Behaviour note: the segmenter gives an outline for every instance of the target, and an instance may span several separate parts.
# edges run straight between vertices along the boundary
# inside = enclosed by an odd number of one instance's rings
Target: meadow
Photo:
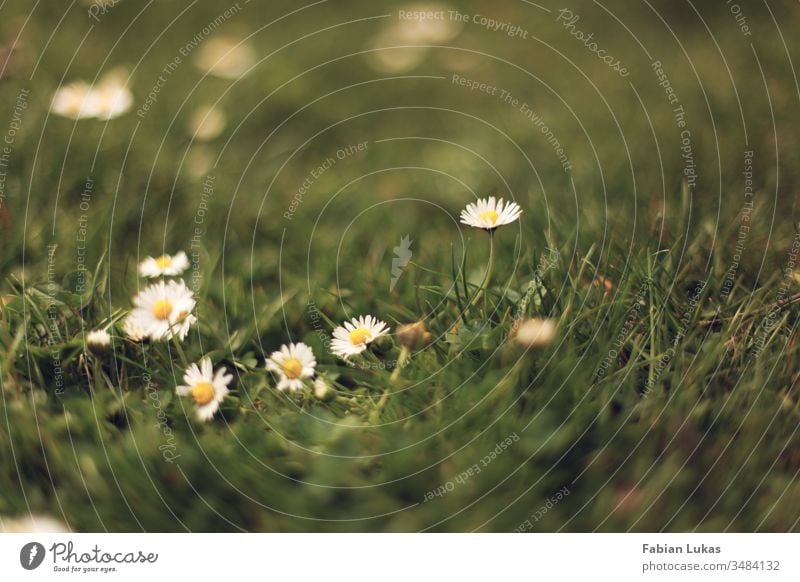
[[[258,0],[41,2],[9,0],[0,4],[0,468],[0,530],[15,530],[32,513],[74,531],[485,531],[798,531],[800,527],[800,415],[798,154],[797,2],[590,2],[464,1],[441,3]],[[174,280],[188,306],[159,333],[132,314],[149,287]],[[461,222],[466,205],[491,196],[518,204],[522,214],[491,230]],[[342,358],[334,329],[353,318],[370,315],[387,324],[389,332],[356,343],[360,353]],[[184,387],[187,367],[205,360],[230,376],[206,396]],[[273,354],[284,345],[302,343],[312,351],[316,365],[295,370]],[[171,275],[157,259],[184,252],[186,264]]]

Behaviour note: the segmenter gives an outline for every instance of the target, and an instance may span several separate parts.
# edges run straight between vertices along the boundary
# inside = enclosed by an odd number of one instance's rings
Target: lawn
[[[56,3],[9,0],[0,4],[0,390],[0,529],[13,529],[20,516],[49,516],[74,531],[798,531],[800,527],[800,348],[800,246],[797,45],[798,3],[594,2],[460,1],[449,4],[349,2],[111,0]],[[161,335],[131,330],[163,307],[148,303],[138,321],[134,307],[166,280],[179,287],[189,306]],[[461,223],[462,209],[489,196],[514,201],[523,213],[491,231]],[[369,314],[391,328],[348,358],[337,355],[336,327]],[[206,360],[232,377],[200,419],[203,394],[183,390],[185,369]],[[303,342],[317,363],[291,387],[279,382],[291,367],[267,368],[280,346]],[[187,263],[174,274],[140,275],[141,262],[184,251]]]

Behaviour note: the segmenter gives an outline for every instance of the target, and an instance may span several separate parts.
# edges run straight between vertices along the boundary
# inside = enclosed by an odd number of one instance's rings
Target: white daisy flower
[[[313,384],[313,388],[314,394],[316,398],[322,401],[329,401],[334,397],[334,393],[329,383],[324,379],[325,378],[320,377],[315,380]]]
[[[35,533],[39,534],[44,533],[70,533],[69,527],[59,520],[46,515],[30,514],[13,518],[0,516],[0,533]]]
[[[281,346],[280,350],[272,353],[266,364],[268,370],[276,374],[280,379],[277,385],[277,389],[283,391],[287,389],[294,392],[302,387],[305,379],[314,377],[316,362],[312,349],[304,343],[290,344]]]
[[[452,41],[462,30],[463,22],[457,19],[451,19],[446,16],[447,12],[453,10],[452,6],[436,3],[416,3],[406,5],[399,11],[408,14],[422,14],[434,16],[423,18],[403,18],[392,22],[386,30],[391,34],[407,42],[415,44],[440,43],[446,43]]]
[[[95,105],[98,110],[96,117],[101,120],[109,120],[120,116],[127,112],[133,104],[133,96],[127,86],[120,80],[116,79],[103,82],[94,92],[93,97],[96,101]]]
[[[255,63],[257,55],[247,42],[241,42],[238,38],[228,37],[216,37],[205,42],[198,51],[195,61],[196,66],[211,75],[227,79],[236,79],[242,77],[248,73]]]
[[[421,18],[404,17],[387,23],[371,41],[366,57],[370,65],[379,72],[389,74],[397,74],[411,71],[425,61],[429,51],[428,44],[446,43],[454,39],[460,33],[463,26],[462,22],[444,17],[449,7],[442,4],[417,3],[404,6],[399,13],[412,14],[442,15],[443,17]]]
[[[55,92],[50,105],[50,111],[54,114],[76,120],[96,117],[100,111],[97,97],[95,93],[88,84],[82,81],[77,81],[61,87]]]
[[[196,109],[189,122],[190,131],[194,139],[200,141],[210,141],[216,139],[224,130],[226,126],[227,120],[223,112],[218,108],[211,106],[206,106]]]
[[[114,69],[102,77],[96,85],[90,85],[83,81],[76,81],[60,87],[55,93],[51,102],[50,109],[55,114],[74,119],[81,119],[94,118],[102,120],[109,120],[117,117],[127,112],[133,104],[134,98],[127,85],[127,71],[123,69]]]
[[[534,318],[523,322],[518,328],[516,332],[516,341],[522,346],[529,349],[539,349],[550,345],[556,337],[557,331],[557,323],[551,319]]]
[[[358,354],[366,350],[369,343],[389,332],[389,328],[386,323],[372,316],[368,315],[355,318],[334,330],[331,345],[331,352],[340,357],[346,359],[350,356]]]
[[[111,342],[111,338],[109,334],[106,330],[91,330],[86,336],[86,344],[93,348],[105,348],[109,346]]]
[[[401,46],[401,42],[385,35],[380,35],[375,40],[366,55],[368,62],[376,71],[386,74],[399,74],[409,72],[423,62],[428,52],[427,47]]]
[[[124,319],[122,327],[123,331],[132,341],[139,342],[143,341],[147,339],[147,335],[142,327],[130,315]]]
[[[185,385],[177,386],[176,390],[179,396],[191,396],[195,403],[197,418],[201,421],[208,421],[214,416],[224,398],[229,392],[228,385],[233,379],[233,375],[226,375],[226,367],[221,367],[214,372],[210,359],[204,357],[199,366],[193,363],[186,371],[183,378]]]
[[[460,222],[467,225],[489,231],[517,220],[523,211],[516,203],[512,202],[505,203],[502,197],[499,201],[493,196],[486,199],[480,199],[475,203],[468,204],[465,210],[461,211]]]
[[[153,278],[161,276],[174,276],[182,274],[189,266],[189,261],[187,255],[183,250],[174,255],[165,254],[156,258],[148,257],[139,264],[139,274],[143,277]]]
[[[171,339],[174,335],[183,340],[196,319],[191,313],[196,304],[193,292],[187,287],[183,281],[171,281],[166,282],[160,281],[149,286],[138,294],[134,299],[134,308],[130,314],[131,326],[136,326],[142,330],[146,336],[155,341]]]

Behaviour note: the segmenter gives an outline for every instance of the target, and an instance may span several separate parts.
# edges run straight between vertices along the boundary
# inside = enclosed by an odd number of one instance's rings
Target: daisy
[[[63,86],[56,91],[51,101],[50,111],[58,115],[77,120],[81,119],[94,118],[106,121],[117,117],[127,112],[133,104],[133,96],[127,85],[128,72],[123,69],[114,69],[102,77],[96,85],[90,85],[83,81],[76,81]]]
[[[93,97],[96,102],[97,112],[96,117],[101,120],[109,120],[120,116],[127,112],[131,107],[133,103],[133,96],[125,83],[121,79],[115,78],[104,81],[93,93]]]
[[[256,62],[257,55],[250,45],[234,37],[216,37],[205,42],[198,51],[195,61],[196,66],[211,75],[227,79],[237,79],[246,75]]]
[[[280,379],[277,385],[277,389],[283,391],[287,389],[294,391],[302,388],[304,379],[312,378],[315,372],[316,362],[312,349],[304,343],[290,344],[281,346],[280,350],[272,353],[266,364],[268,370],[276,374]]]
[[[475,203],[468,204],[465,210],[460,213],[461,223],[474,227],[483,229],[490,232],[499,227],[513,222],[518,219],[522,212],[521,208],[514,202],[505,203],[502,198],[498,201],[493,196],[486,199],[480,199]]]
[[[82,81],[76,81],[59,88],[55,93],[50,104],[50,111],[54,114],[76,120],[96,117],[99,111],[98,103],[95,92],[91,90],[90,86],[86,83]]]
[[[526,348],[535,350],[545,347],[551,344],[556,337],[557,329],[557,325],[555,321],[551,319],[534,318],[521,323],[516,332],[515,338],[518,344]]]
[[[13,518],[0,516],[0,533],[70,533],[69,527],[58,519],[45,515],[28,514]]]
[[[167,254],[162,255],[156,258],[148,257],[139,264],[139,274],[143,277],[153,278],[161,276],[174,276],[182,274],[189,266],[189,261],[185,251],[181,251],[172,256]]]
[[[371,41],[366,56],[369,64],[380,73],[397,74],[411,71],[425,61],[429,51],[428,45],[451,42],[462,31],[463,23],[458,20],[426,18],[405,18],[388,22]],[[419,14],[441,13],[447,7],[440,4],[416,3],[405,6],[404,12]]]
[[[370,315],[355,318],[334,330],[331,345],[331,351],[336,355],[344,359],[362,352],[367,349],[368,344],[389,332],[387,324]]]
[[[329,383],[324,379],[324,378],[320,377],[315,380],[313,384],[314,394],[316,398],[322,401],[329,401],[334,397],[334,393]]]
[[[205,106],[196,109],[191,118],[189,124],[190,130],[194,139],[200,141],[210,141],[215,139],[224,131],[227,121],[223,112],[218,108],[211,106]]]
[[[139,324],[139,323],[130,316],[127,316],[123,322],[122,328],[124,333],[133,341],[138,342],[144,341],[148,337],[144,330]]]
[[[208,421],[213,417],[223,399],[229,393],[228,384],[233,380],[233,375],[226,375],[226,367],[221,367],[214,372],[210,359],[204,358],[199,364],[192,364],[186,371],[183,378],[185,385],[177,386],[176,390],[179,396],[191,396],[195,402],[197,418],[201,421]]]
[[[106,330],[91,330],[86,336],[86,342],[90,347],[102,349],[108,347],[111,342],[111,338],[109,334]]]
[[[462,30],[463,22],[457,19],[441,18],[407,18],[391,21],[387,28],[388,34],[402,41],[413,44],[446,43],[452,41]],[[405,13],[425,14],[438,13],[442,14],[451,7],[436,3],[415,3],[404,6]]]
[[[134,308],[129,317],[131,321],[129,325],[138,327],[143,331],[144,335],[155,341],[169,339],[175,336],[183,340],[196,319],[191,313],[195,306],[194,293],[181,281],[158,281],[140,292],[134,299]]]
[[[390,35],[382,34],[374,39],[371,49],[365,54],[370,66],[378,72],[386,74],[399,74],[411,71],[423,62],[428,52],[428,48],[416,46],[397,46],[403,43]]]

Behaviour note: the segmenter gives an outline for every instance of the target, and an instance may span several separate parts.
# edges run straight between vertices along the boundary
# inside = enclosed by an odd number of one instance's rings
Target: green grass
[[[747,7],[754,37],[744,37],[725,7],[699,7],[708,30],[689,6],[660,1],[618,13],[636,38],[594,2],[573,3],[581,27],[632,71],[622,80],[543,11],[519,1],[489,9],[476,2],[458,2],[460,12],[487,14],[528,28],[531,40],[513,39],[468,22],[449,48],[431,48],[407,77],[376,72],[361,53],[404,4],[326,3],[262,27],[299,7],[287,1],[246,7],[215,33],[249,38],[262,63],[237,82],[202,75],[189,55],[175,71],[144,120],[135,115],[162,70],[196,34],[230,4],[161,2],[146,10],[125,0],[94,23],[80,4],[69,10],[10,1],[0,8],[3,46],[20,37],[0,83],[3,134],[20,90],[28,89],[21,127],[11,147],[0,209],[0,271],[5,279],[0,319],[0,515],[53,514],[77,531],[516,531],[797,531],[800,523],[800,456],[797,329],[799,289],[791,252],[797,229],[798,144],[793,125],[799,95],[790,60],[799,54],[787,23],[778,30],[766,8]],[[174,395],[184,371],[173,345],[131,343],[119,328],[138,288],[137,263],[142,257],[180,249],[195,253],[198,322],[182,345],[190,362],[206,356],[236,373],[231,394],[212,423],[196,423],[189,402]],[[333,325],[359,314],[374,314],[393,326],[424,319],[434,340],[392,378],[400,347],[388,340],[351,368],[324,349]],[[121,64],[131,71],[134,110],[107,124],[48,116],[49,99],[62,80],[91,79]],[[322,374],[334,381],[335,398],[280,394],[263,366],[266,355],[291,339],[312,345]],[[510,195],[525,209],[520,223],[497,230],[493,284],[466,310],[489,261],[487,235],[457,225],[459,211],[477,195]],[[450,83],[453,72],[500,87],[542,115],[568,153],[573,170],[566,174],[547,139],[511,104]],[[659,58],[686,112],[699,179],[694,189],[684,181],[680,129],[650,63]],[[507,338],[516,317],[555,317],[560,327],[553,345],[526,353]],[[186,128],[195,108],[216,102],[228,119],[221,137],[204,144]],[[390,292],[393,250],[405,234],[413,238],[411,262]],[[110,323],[115,345],[103,354],[86,351],[84,333]],[[744,224],[744,151],[753,149],[753,213]],[[293,197],[310,173],[332,156],[336,163],[317,177],[288,220]],[[363,141],[366,149],[337,160],[337,150]],[[792,7],[773,7],[778,22],[789,22]],[[751,228],[738,250],[740,225]],[[342,23],[386,14],[391,18]]]

